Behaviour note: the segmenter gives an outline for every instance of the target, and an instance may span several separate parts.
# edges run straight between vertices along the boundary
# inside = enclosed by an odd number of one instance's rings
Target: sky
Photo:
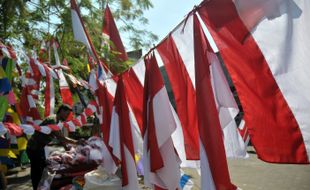
[[[150,31],[157,35],[159,39],[157,43],[167,36],[169,32],[173,30],[185,17],[193,8],[195,5],[199,5],[202,1],[203,0],[152,0],[153,6],[151,9],[144,12],[145,16],[149,21],[149,25],[146,28]],[[127,44],[126,39],[124,39],[124,43],[127,51],[131,49],[128,48],[130,48]]]

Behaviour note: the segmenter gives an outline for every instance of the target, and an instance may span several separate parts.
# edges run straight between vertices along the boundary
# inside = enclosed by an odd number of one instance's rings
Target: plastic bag
[[[42,174],[42,176],[38,186],[38,190],[50,190],[51,185],[53,180],[56,173],[54,173],[48,172],[50,171],[46,168],[45,168]]]

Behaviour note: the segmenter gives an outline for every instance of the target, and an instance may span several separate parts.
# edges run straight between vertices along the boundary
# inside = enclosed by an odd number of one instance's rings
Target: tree
[[[10,42],[14,44],[22,44],[26,50],[40,47],[40,40],[50,40],[53,36],[57,38],[61,47],[60,56],[67,59],[70,66],[74,74],[77,74],[83,78],[87,76],[86,70],[87,57],[85,47],[78,42],[74,41],[71,22],[70,0],[2,0],[0,11],[1,20],[0,23],[0,38],[5,42]],[[144,28],[137,27],[138,24],[143,25],[148,25],[148,20],[142,15],[145,10],[152,8],[152,4],[150,0],[109,0],[109,5],[114,13],[114,18],[121,22],[120,32],[128,34],[130,45],[134,50],[144,47],[150,47],[158,37]],[[81,0],[77,1],[82,13],[83,20],[86,25],[91,38],[100,56],[105,50],[100,47],[102,39],[101,35],[102,25],[103,10],[108,0]],[[128,68],[128,62],[126,63],[121,63],[109,64],[118,73],[122,72]],[[113,62],[113,53],[108,55],[109,61]]]

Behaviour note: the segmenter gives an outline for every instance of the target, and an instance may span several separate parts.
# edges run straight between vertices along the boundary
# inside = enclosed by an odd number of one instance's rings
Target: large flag
[[[113,51],[116,51],[119,55],[118,54],[119,61],[125,61],[128,59],[127,54],[124,47],[121,39],[116,25],[112,14],[108,5],[107,4],[104,14],[103,27],[102,31],[104,39],[105,37],[106,39],[104,40],[108,40],[108,43],[112,42],[110,49]]]
[[[309,23],[310,15],[310,1],[306,0],[253,0],[249,1],[243,0],[237,1],[223,0],[204,1],[198,11],[202,19],[207,26],[223,58],[225,64],[231,76],[238,93],[241,103],[244,109],[244,119],[253,144],[259,158],[267,162],[286,163],[309,163],[310,149],[310,114],[309,110],[310,104],[310,78],[308,74],[310,70],[310,66],[308,62],[310,58],[309,50],[310,38],[308,34],[310,27]]]
[[[118,81],[117,87],[113,109],[112,116],[111,129],[109,143],[113,150],[113,155],[116,156],[121,163],[122,173],[122,189],[131,190],[135,190],[139,189],[138,184],[137,172],[136,168],[135,159],[135,142],[136,137],[130,122],[129,114],[129,110],[126,98],[122,76],[121,75]]]
[[[180,165],[178,156],[175,151],[171,135],[176,129],[176,123],[171,109],[173,109],[170,105],[169,99],[154,53],[145,58],[146,68],[144,91],[144,106],[143,114],[144,112],[143,125],[144,149],[144,154],[143,158],[144,164],[144,182],[147,186],[161,189],[166,189],[173,190],[178,189],[180,176]]]
[[[221,189],[232,190],[237,188],[231,183],[226,159],[221,127],[213,91],[212,86],[210,66],[212,64],[209,59],[210,54],[208,53],[213,51],[207,40],[196,14],[194,14],[194,39],[195,75],[196,97],[197,107],[200,148],[201,172],[201,188],[207,190],[214,189]]]

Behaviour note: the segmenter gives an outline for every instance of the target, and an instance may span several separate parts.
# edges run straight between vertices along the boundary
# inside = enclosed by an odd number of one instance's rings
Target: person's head
[[[67,105],[68,104],[64,104],[62,105],[58,108],[57,115],[57,121],[65,121],[68,117],[70,114],[72,110],[71,106]]]

